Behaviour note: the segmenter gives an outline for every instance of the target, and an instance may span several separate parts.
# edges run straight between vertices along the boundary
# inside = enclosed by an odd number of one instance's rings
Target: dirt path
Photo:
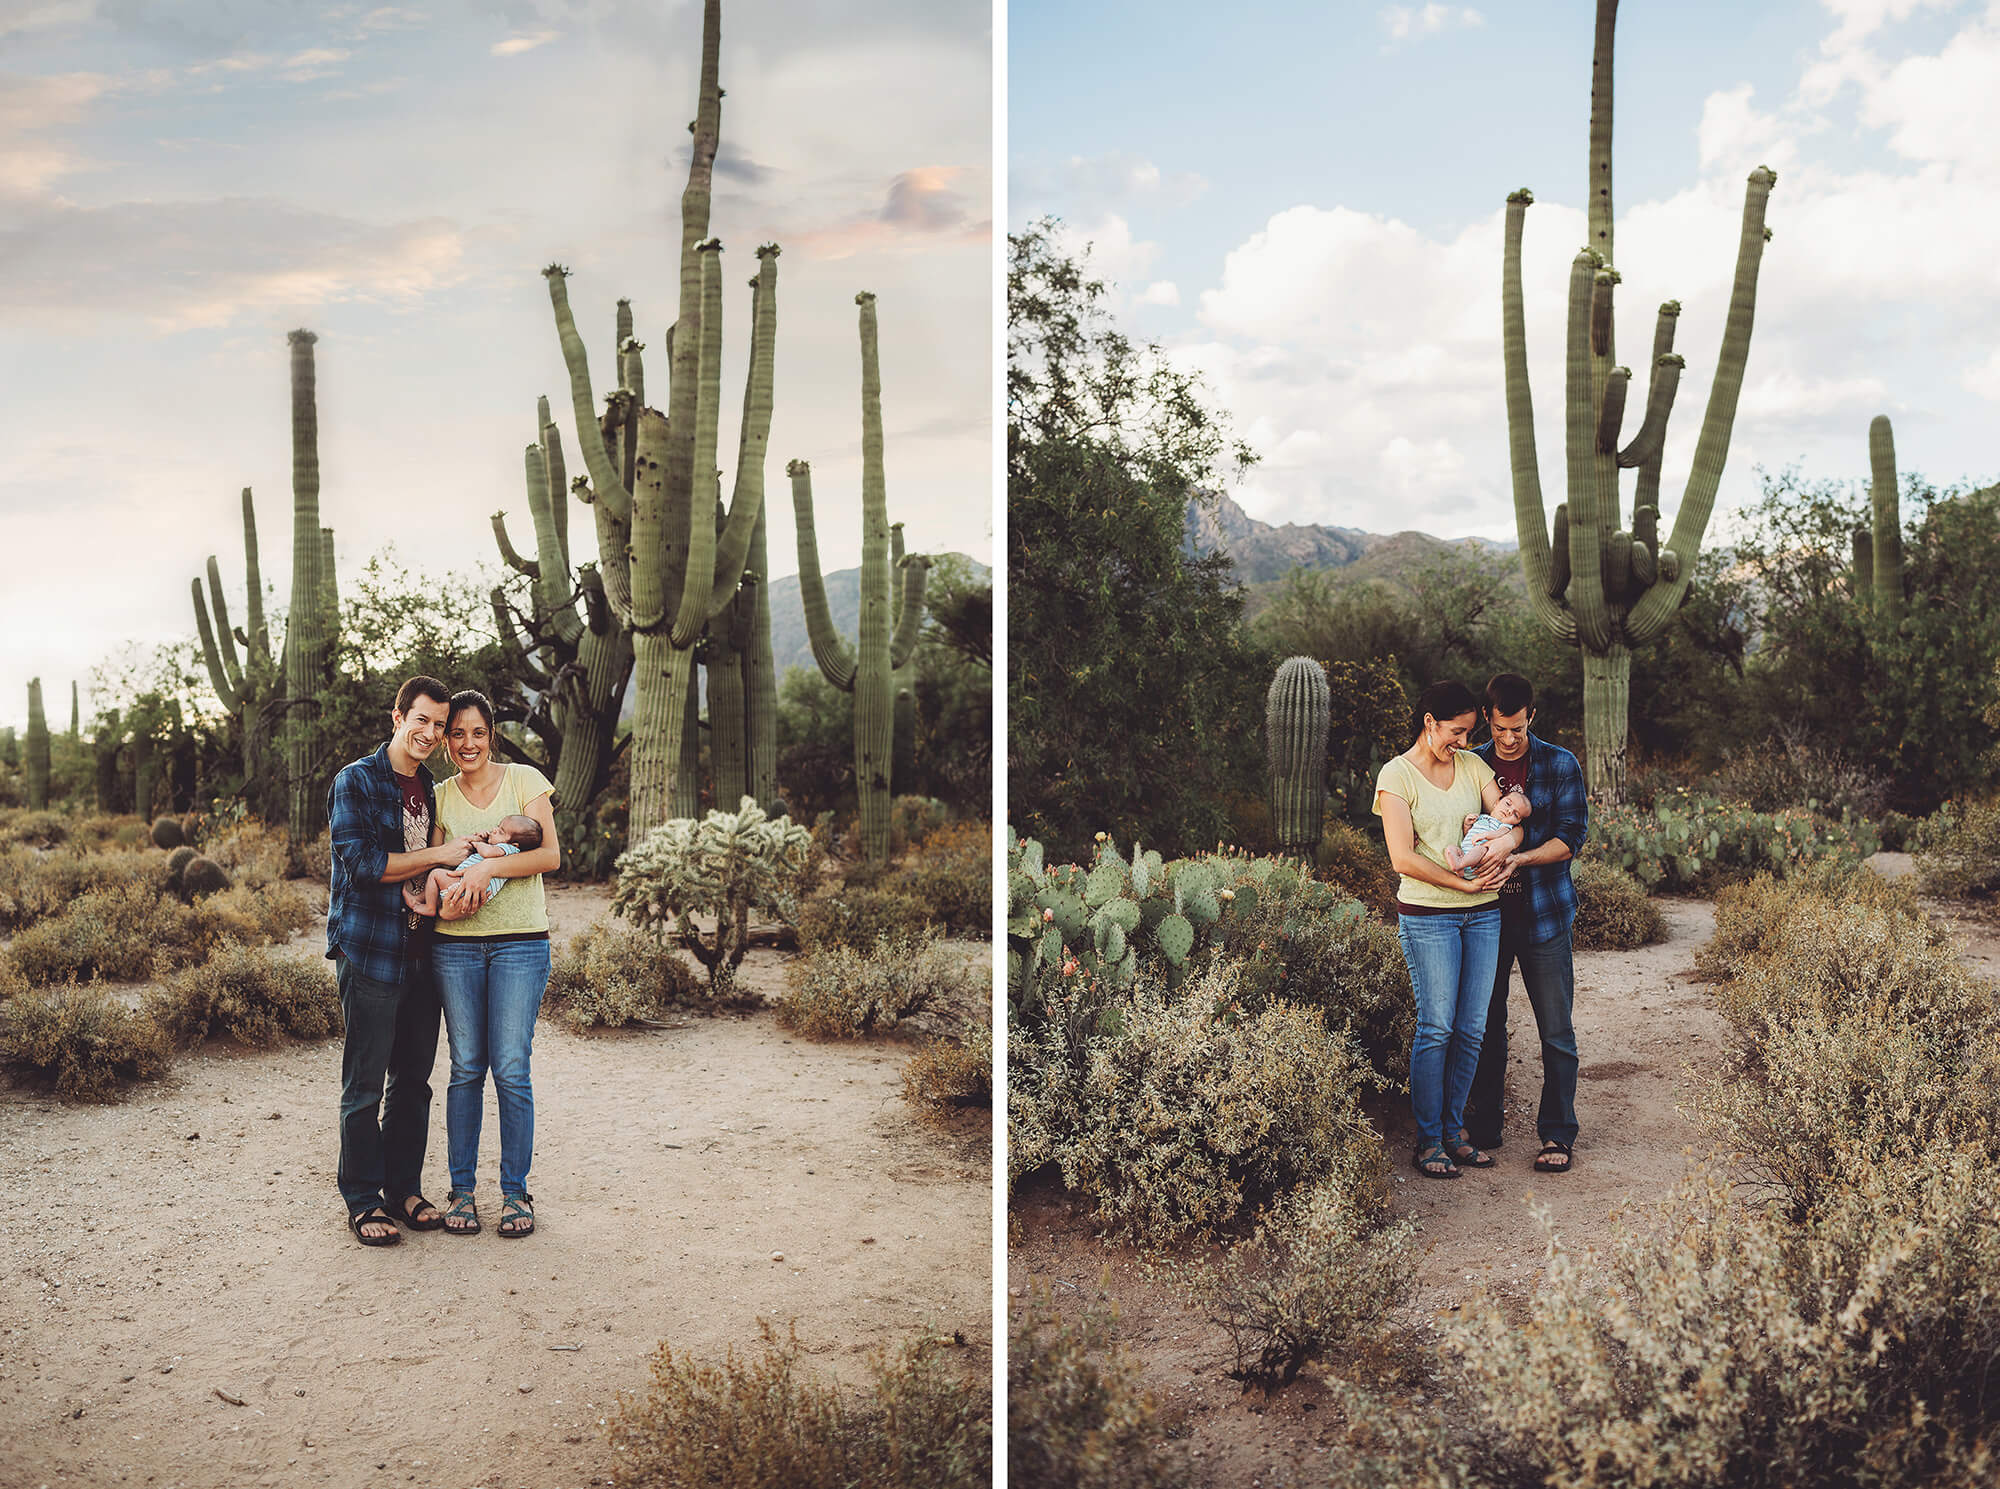
[[[1723,1049],[1723,1024],[1691,977],[1693,949],[1711,935],[1714,910],[1704,901],[1661,900],[1669,931],[1666,942],[1632,952],[1578,952],[1575,1021],[1582,1062],[1577,1103],[1581,1128],[1574,1173],[1555,1177],[1533,1174],[1534,1113],[1539,1091],[1539,1040],[1517,972],[1509,1002],[1508,1119],[1496,1167],[1444,1182],[1424,1180],[1406,1165],[1415,1135],[1406,1100],[1376,1108],[1396,1170],[1397,1207],[1418,1220],[1427,1249],[1414,1310],[1436,1328],[1478,1291],[1524,1299],[1543,1275],[1547,1237],[1530,1204],[1545,1206],[1565,1246],[1593,1246],[1608,1238],[1614,1208],[1659,1196],[1685,1172],[1697,1134],[1684,1112],[1691,1068],[1709,1067]],[[1305,1380],[1268,1400],[1229,1381],[1227,1336],[1186,1307],[1168,1287],[1145,1278],[1137,1253],[1097,1242],[1061,1195],[1040,1184],[1016,1197],[1010,1287],[1046,1286],[1064,1308],[1100,1292],[1119,1305],[1118,1336],[1144,1365],[1146,1385],[1166,1407],[1174,1437],[1186,1439],[1202,1480],[1217,1485],[1260,1485],[1309,1468],[1322,1451],[1324,1390]]]
[[[171,1079],[112,1107],[73,1107],[0,1090],[0,1171],[9,1210],[0,1227],[0,1482],[8,1485],[349,1486],[395,1482],[547,1488],[608,1482],[612,1460],[600,1426],[622,1390],[642,1389],[656,1344],[706,1358],[755,1346],[759,1317],[795,1327],[813,1367],[858,1381],[869,1352],[928,1328],[965,1333],[979,1369],[990,1369],[990,1161],[983,1145],[942,1136],[916,1123],[899,1094],[906,1044],[825,1045],[794,1040],[765,1012],[638,1034],[578,1036],[544,1023],[535,1042],[537,1235],[518,1243],[484,1235],[407,1234],[401,1246],[364,1251],[347,1232],[333,1178],[339,1043],[240,1054],[217,1046],[180,1059]],[[441,1041],[426,1174],[433,1199],[445,1191],[442,1096],[449,1072]],[[550,896],[559,939],[601,910],[602,894],[558,889]],[[765,994],[782,987],[779,955],[753,952],[742,981]],[[489,1087],[480,1188],[496,1195],[497,1123]]]

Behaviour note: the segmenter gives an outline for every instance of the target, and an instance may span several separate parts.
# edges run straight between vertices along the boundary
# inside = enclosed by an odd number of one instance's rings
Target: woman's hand
[[[487,897],[489,883],[493,876],[492,865],[495,860],[481,858],[464,870],[444,893],[441,903],[464,909],[463,913],[470,913],[483,905]]]

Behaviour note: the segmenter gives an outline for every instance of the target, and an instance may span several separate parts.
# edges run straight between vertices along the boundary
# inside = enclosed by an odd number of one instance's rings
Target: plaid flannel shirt
[[[409,913],[402,897],[402,884],[381,881],[390,854],[406,852],[403,797],[385,745],[373,755],[347,765],[335,777],[328,796],[331,849],[330,898],[327,926],[327,958],[344,955],[362,975],[380,982],[402,985],[414,954],[422,953],[422,933],[408,929]],[[436,821],[435,794],[428,772],[419,770],[432,821]]]
[[[1573,753],[1540,739],[1529,732],[1527,790],[1533,809],[1525,824],[1522,851],[1535,848],[1555,837],[1567,843],[1573,860],[1580,851],[1588,832],[1588,804],[1582,769]],[[1554,864],[1538,864],[1519,869],[1501,894],[1502,913],[1510,922],[1523,915],[1529,917],[1528,944],[1538,944],[1569,933],[1577,904],[1570,859]],[[1495,745],[1490,740],[1473,751],[1490,766],[1496,765]]]

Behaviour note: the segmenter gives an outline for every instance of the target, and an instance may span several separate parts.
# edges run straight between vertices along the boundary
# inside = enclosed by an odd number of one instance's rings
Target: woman
[[[532,1197],[525,1188],[533,1150],[533,1103],[529,1066],[533,1032],[550,971],[550,943],[541,875],[561,866],[549,781],[534,767],[495,760],[492,706],[481,693],[467,690],[455,694],[448,702],[445,747],[459,773],[437,787],[433,840],[438,843],[490,832],[511,816],[526,816],[540,828],[540,844],[504,856],[470,859],[456,883],[443,890],[433,944],[434,969],[447,1028],[452,1068],[446,1110],[451,1190],[444,1229],[461,1236],[481,1230],[474,1195],[486,1073],[494,1076],[500,1128],[501,1237],[522,1238],[534,1231]]]
[[[1469,1142],[1463,1123],[1464,1108],[1476,1068],[1498,959],[1500,925],[1497,888],[1512,873],[1503,856],[1469,881],[1448,867],[1445,853],[1459,844],[1467,817],[1496,805],[1500,792],[1491,767],[1464,747],[1478,720],[1478,700],[1462,683],[1444,680],[1424,690],[1414,712],[1415,743],[1384,766],[1378,777],[1374,811],[1382,817],[1390,861],[1399,874],[1399,937],[1415,992],[1418,1021],[1411,1059],[1410,1088],[1419,1139],[1414,1164],[1428,1178],[1456,1178],[1464,1166],[1487,1168],[1495,1161]]]

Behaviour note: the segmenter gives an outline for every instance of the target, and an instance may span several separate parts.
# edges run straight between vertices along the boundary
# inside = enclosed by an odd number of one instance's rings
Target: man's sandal
[[[441,1223],[448,1234],[460,1236],[477,1235],[481,1229],[473,1194],[468,1191],[460,1191],[453,1189],[448,1196],[449,1207],[442,1218]]]
[[[1573,1150],[1571,1145],[1554,1140],[1544,1139],[1541,1150],[1533,1161],[1533,1169],[1538,1172],[1556,1174],[1569,1172],[1573,1161]]]
[[[348,1225],[363,1246],[376,1247],[397,1245],[402,1239],[402,1235],[395,1227],[395,1220],[382,1206],[376,1205],[364,1211],[349,1213]],[[361,1227],[371,1225],[387,1225],[390,1229],[386,1235],[367,1235]]]
[[[441,1228],[444,1224],[444,1218],[434,1205],[419,1193],[389,1198],[385,1203],[401,1224],[413,1231],[429,1231]],[[425,1209],[431,1212],[428,1218],[419,1218]]]
[[[1460,1176],[1460,1170],[1441,1144],[1435,1143],[1417,1150],[1413,1158],[1413,1164],[1422,1175],[1435,1179],[1454,1179]]]
[[[523,1192],[504,1194],[502,1218],[498,1227],[498,1235],[508,1239],[519,1239],[532,1234],[535,1226],[531,1195]]]
[[[1471,1142],[1465,1129],[1461,1129],[1458,1135],[1448,1146],[1449,1155],[1460,1167],[1483,1168],[1493,1167],[1496,1161],[1492,1155],[1482,1151],[1480,1147]]]

